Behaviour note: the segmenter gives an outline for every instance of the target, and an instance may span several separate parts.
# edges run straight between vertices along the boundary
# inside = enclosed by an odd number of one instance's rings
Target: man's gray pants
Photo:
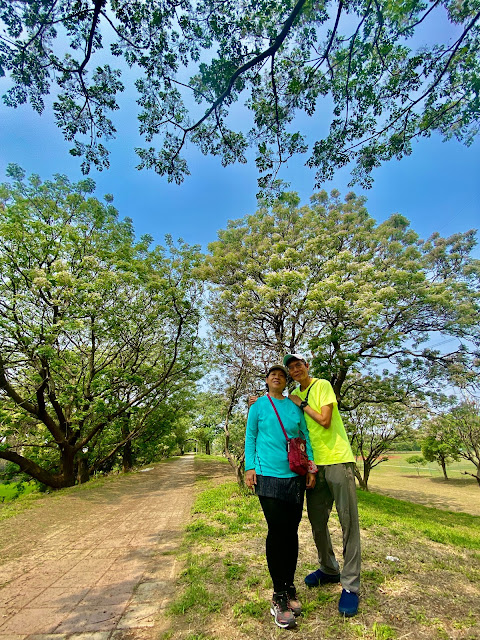
[[[361,560],[359,523],[354,471],[354,462],[338,464],[319,466],[315,488],[307,491],[307,510],[317,551],[321,571],[331,575],[340,573],[340,569],[334,553],[328,528],[328,521],[334,501],[343,533],[343,552],[344,564],[340,575],[342,587],[350,591],[357,593],[360,587],[360,568]]]

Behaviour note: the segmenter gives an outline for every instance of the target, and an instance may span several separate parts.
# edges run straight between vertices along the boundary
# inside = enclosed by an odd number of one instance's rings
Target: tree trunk
[[[207,440],[205,444],[205,451],[206,455],[211,455],[210,441]]]
[[[75,485],[74,454],[70,451],[71,462],[67,460],[68,464],[64,464],[64,457],[62,453],[62,472],[54,474],[42,468],[37,463],[22,456],[15,451],[8,450],[4,451],[0,451],[0,458],[15,463],[24,472],[45,485],[54,489],[58,489]],[[64,474],[65,468],[70,473]]]
[[[133,467],[133,455],[132,444],[130,440],[123,446],[122,461],[122,468],[124,473],[131,471]]]
[[[82,484],[88,482],[90,475],[89,476],[88,462],[87,458],[81,457],[78,462],[77,475],[77,480],[78,484]]]
[[[133,467],[133,455],[132,444],[131,440],[128,440],[123,447],[122,456],[122,468],[124,473],[131,471]],[[128,423],[129,423],[129,416],[128,411],[122,421],[121,427],[122,435],[122,439],[126,439],[130,434]]]
[[[354,465],[354,472],[358,482],[361,489],[368,491],[368,487],[365,483],[360,471],[356,463]]]
[[[62,448],[61,453],[61,475],[63,479],[62,483],[60,488],[74,486],[76,482],[75,465],[75,452],[73,448],[67,445]]]
[[[241,464],[237,464],[235,468],[236,480],[239,487],[242,488],[245,486],[244,481],[244,474],[243,463],[239,463]]]
[[[236,477],[237,483],[241,489],[244,487],[244,460],[245,453],[242,454],[239,460],[236,459],[234,455],[230,452],[229,447],[230,434],[229,431],[229,420],[230,414],[228,411],[223,427],[225,435],[224,452],[226,457],[229,462],[230,466],[234,469]],[[230,409],[233,405],[231,403]]]
[[[369,477],[372,469],[371,464],[365,461],[364,464],[364,479],[363,477],[364,483],[364,487],[362,487],[365,491],[369,491],[368,486]]]
[[[441,458],[440,462],[444,477],[445,480],[449,480],[448,476],[447,475],[445,459],[443,458]]]

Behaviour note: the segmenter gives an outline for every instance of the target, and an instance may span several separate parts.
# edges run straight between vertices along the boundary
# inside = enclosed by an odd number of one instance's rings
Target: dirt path
[[[172,594],[173,580],[178,570],[173,552],[177,547],[194,498],[194,467],[193,456],[188,455],[180,459],[159,465],[148,471],[121,476],[100,486],[77,491],[46,500],[34,508],[0,524],[0,640],[151,640],[169,625],[162,613]]]

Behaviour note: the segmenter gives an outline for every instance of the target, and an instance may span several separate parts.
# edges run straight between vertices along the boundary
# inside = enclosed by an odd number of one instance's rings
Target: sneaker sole
[[[292,628],[296,626],[296,621],[294,620],[290,622],[285,624],[281,624],[276,618],[276,614],[273,608],[271,608],[270,611],[271,615],[274,616],[274,620],[275,624],[281,628]]]

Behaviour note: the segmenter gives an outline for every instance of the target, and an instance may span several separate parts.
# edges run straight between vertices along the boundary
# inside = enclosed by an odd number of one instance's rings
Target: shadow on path
[[[156,637],[166,626],[164,610],[171,597],[177,569],[174,551],[178,545],[193,502],[195,477],[193,455],[187,455],[171,462],[157,465],[150,471],[133,473],[110,480],[103,485],[49,498],[34,508],[0,524],[0,640],[62,640],[78,638],[97,640],[148,639]]]

